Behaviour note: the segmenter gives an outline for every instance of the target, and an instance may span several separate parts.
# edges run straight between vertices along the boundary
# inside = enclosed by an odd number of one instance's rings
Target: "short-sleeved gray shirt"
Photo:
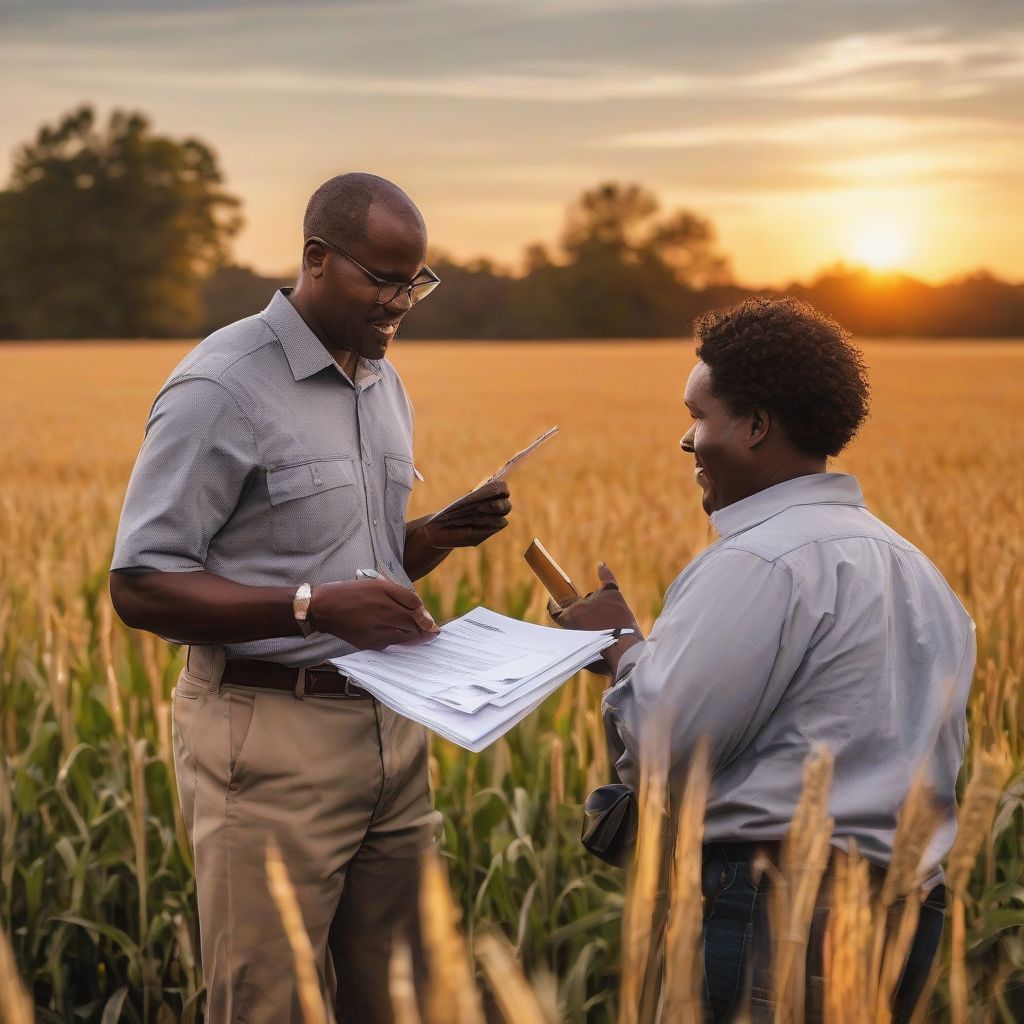
[[[411,585],[403,566],[406,509],[414,477],[412,454],[413,414],[405,389],[394,367],[386,361],[361,360],[353,383],[307,326],[282,289],[262,313],[227,326],[205,339],[177,366],[156,397],[122,510],[111,569],[115,570],[179,572],[205,570],[243,584],[293,586],[354,579],[358,568],[376,568],[400,584]],[[329,634],[314,633],[309,637],[283,637],[226,646],[227,656],[267,659],[294,666],[311,665],[351,652],[352,646]]]

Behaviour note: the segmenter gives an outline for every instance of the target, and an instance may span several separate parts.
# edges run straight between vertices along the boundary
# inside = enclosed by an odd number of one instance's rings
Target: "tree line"
[[[183,337],[205,333],[261,309],[278,286],[292,283],[295,277],[265,277],[229,262],[230,243],[242,225],[241,200],[227,192],[216,152],[201,140],[160,136],[143,114],[116,111],[101,125],[93,109],[87,105],[46,126],[16,152],[8,187],[0,193],[0,338]],[[429,259],[444,283],[403,325],[403,338],[633,338],[687,336],[694,318],[708,309],[731,304],[755,292],[736,283],[709,220],[691,211],[664,211],[651,191],[638,184],[608,182],[584,191],[568,210],[556,247],[533,244],[524,251],[523,269],[516,273],[485,258],[463,262],[437,251]],[[1024,337],[1024,285],[1005,282],[983,271],[940,285],[929,285],[906,275],[837,266],[822,272],[813,282],[755,294],[791,294],[807,300],[862,336]]]

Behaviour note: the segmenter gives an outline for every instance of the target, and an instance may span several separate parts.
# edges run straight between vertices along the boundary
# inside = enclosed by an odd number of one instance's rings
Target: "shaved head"
[[[392,214],[417,225],[425,237],[426,229],[418,209],[406,193],[395,184],[379,176],[367,173],[353,172],[333,177],[319,187],[310,198],[303,220],[303,233],[304,241],[316,235],[339,247],[357,246],[367,241],[371,209],[376,206],[384,207]]]
[[[290,300],[320,340],[353,373],[358,359],[378,360],[383,359],[401,321],[414,303],[412,284],[424,270],[428,243],[426,226],[419,211],[407,194],[387,179],[368,173],[349,173],[330,178],[311,195],[304,217],[302,263]]]

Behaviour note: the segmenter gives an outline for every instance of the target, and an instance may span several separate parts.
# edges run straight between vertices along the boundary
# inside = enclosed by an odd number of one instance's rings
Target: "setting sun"
[[[852,253],[856,260],[876,270],[890,269],[904,262],[907,256],[907,242],[905,234],[897,227],[889,223],[874,222],[866,224],[857,231],[853,239]]]

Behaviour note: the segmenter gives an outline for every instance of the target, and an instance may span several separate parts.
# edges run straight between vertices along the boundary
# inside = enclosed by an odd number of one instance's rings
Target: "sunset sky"
[[[895,267],[935,281],[984,266],[1012,280],[1024,279],[1024,20],[1020,0],[676,0],[662,3],[601,0],[381,0],[369,3],[245,3],[226,0],[0,0],[0,150],[5,180],[15,146],[80,102],[142,109],[162,133],[198,135],[218,150],[229,188],[244,199],[247,225],[234,246],[237,259],[267,273],[296,266],[304,201],[320,181],[342,170],[371,170],[399,182],[422,207],[435,245],[461,258],[485,254],[514,265],[526,243],[557,240],[565,206],[584,188],[610,178],[653,187],[666,208],[688,207],[712,219],[741,282],[779,284],[840,260]]]

